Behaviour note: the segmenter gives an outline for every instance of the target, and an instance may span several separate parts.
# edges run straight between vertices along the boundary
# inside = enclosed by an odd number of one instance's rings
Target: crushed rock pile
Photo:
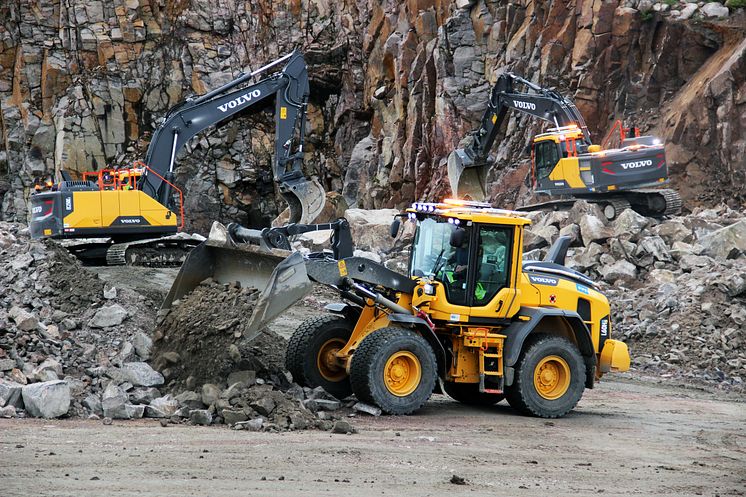
[[[144,297],[123,289],[112,288],[83,266],[61,246],[50,240],[31,240],[24,225],[0,222],[0,416],[10,417],[26,415],[51,418],[66,415],[89,415],[91,399],[97,398],[114,377],[128,383],[131,390],[140,385],[146,375],[159,375],[143,362],[149,357],[150,340],[149,333],[153,326],[155,305]]]
[[[166,413],[176,421],[187,419],[196,424],[226,423],[237,429],[276,431],[316,428],[330,430],[353,403],[344,404],[320,389],[305,389],[292,382],[292,378],[284,369],[286,340],[268,329],[263,329],[255,339],[247,340],[245,331],[260,292],[254,288],[242,288],[238,283],[220,284],[208,278],[183,298],[173,302],[170,310],[159,323],[154,334],[153,364],[164,376],[166,384],[161,390],[170,392],[170,410]]]

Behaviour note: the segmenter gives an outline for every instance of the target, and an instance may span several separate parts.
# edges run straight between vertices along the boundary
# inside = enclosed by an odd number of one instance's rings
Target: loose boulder
[[[58,380],[31,384],[27,385],[22,388],[22,396],[25,408],[28,414],[35,417],[48,418],[56,418],[65,415],[68,411],[70,407],[70,390],[68,385],[65,381]]]

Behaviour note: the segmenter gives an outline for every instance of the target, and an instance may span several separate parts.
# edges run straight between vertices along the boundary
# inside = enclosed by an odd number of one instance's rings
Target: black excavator
[[[643,215],[657,217],[679,214],[681,207],[681,199],[675,190],[651,188],[668,182],[668,172],[664,147],[660,140],[652,136],[639,136],[639,130],[632,128],[629,137],[619,122],[611,131],[603,143],[612,142],[614,129],[619,128],[616,147],[608,148],[592,144],[589,131],[582,116],[574,103],[554,90],[543,88],[510,72],[501,74],[492,89],[489,101],[478,128],[468,134],[462,142],[463,146],[450,154],[448,160],[448,173],[453,195],[459,198],[482,200],[486,198],[486,172],[494,163],[490,151],[510,111],[522,112],[554,125],[546,132],[535,136],[532,145],[531,181],[535,192],[566,198],[515,208],[521,210],[555,209],[570,205],[578,198],[601,205],[607,219],[613,219],[625,208],[631,208]],[[517,91],[518,84],[527,87],[526,91]]]
[[[208,128],[224,124],[237,114],[260,110],[270,99],[275,98],[275,146],[272,170],[280,191],[289,206],[291,223],[305,223],[315,220],[324,207],[325,192],[316,180],[307,178],[303,172],[303,148],[309,86],[306,63],[301,52],[294,51],[250,73],[243,74],[233,81],[198,97],[189,98],[169,111],[153,135],[144,162],[127,169],[97,172],[95,182],[87,178],[75,181],[65,172],[63,179],[49,190],[32,195],[30,231],[34,238],[48,237],[62,239],[98,238],[106,240],[72,244],[71,251],[83,259],[106,259],[108,264],[164,265],[163,256],[168,255],[166,263],[179,264],[189,249],[201,241],[178,231],[183,227],[183,195],[174,183],[177,153],[191,138]],[[284,63],[283,69],[252,83],[254,78]]]

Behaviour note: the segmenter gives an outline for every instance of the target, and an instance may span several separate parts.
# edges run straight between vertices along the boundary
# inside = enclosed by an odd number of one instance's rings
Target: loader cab
[[[508,310],[503,304],[507,298],[504,294],[514,292],[514,276],[520,269],[520,255],[516,255],[516,248],[520,249],[521,224],[512,222],[503,224],[496,216],[466,214],[483,214],[477,210],[435,209],[430,212],[410,213],[410,219],[416,223],[415,237],[410,258],[410,278],[427,279],[433,283],[434,291],[443,296],[432,304],[455,315],[483,314],[493,316],[497,313],[502,314]],[[468,201],[469,204],[483,204]]]

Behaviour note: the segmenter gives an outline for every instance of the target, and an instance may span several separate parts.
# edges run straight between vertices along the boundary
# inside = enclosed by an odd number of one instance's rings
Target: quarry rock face
[[[445,168],[446,157],[468,130],[476,126],[498,73],[512,71],[575,99],[597,143],[617,118],[665,138],[673,185],[681,190],[686,203],[743,202],[746,197],[746,121],[746,43],[744,10],[716,3],[674,5],[630,0],[603,2],[581,0],[540,2],[391,0],[345,3],[314,0],[300,4],[265,0],[236,2],[231,8],[206,0],[176,3],[41,0],[34,3],[5,1],[0,7],[0,219],[26,221],[28,197],[34,178],[67,168],[72,174],[143,158],[154,129],[168,110],[192,94],[202,94],[291,51],[294,46],[304,46],[311,84],[305,165],[307,174],[318,176],[326,190],[340,192],[352,208],[400,207],[413,200],[438,199],[450,193]],[[177,185],[184,191],[188,230],[207,232],[212,219],[265,226],[284,208],[270,171],[274,132],[271,110],[245,116],[196,137],[178,154]],[[496,145],[487,185],[492,200],[506,207],[528,198],[524,182],[528,169],[524,148],[542,125],[524,116],[514,115],[508,120],[506,138]]]

